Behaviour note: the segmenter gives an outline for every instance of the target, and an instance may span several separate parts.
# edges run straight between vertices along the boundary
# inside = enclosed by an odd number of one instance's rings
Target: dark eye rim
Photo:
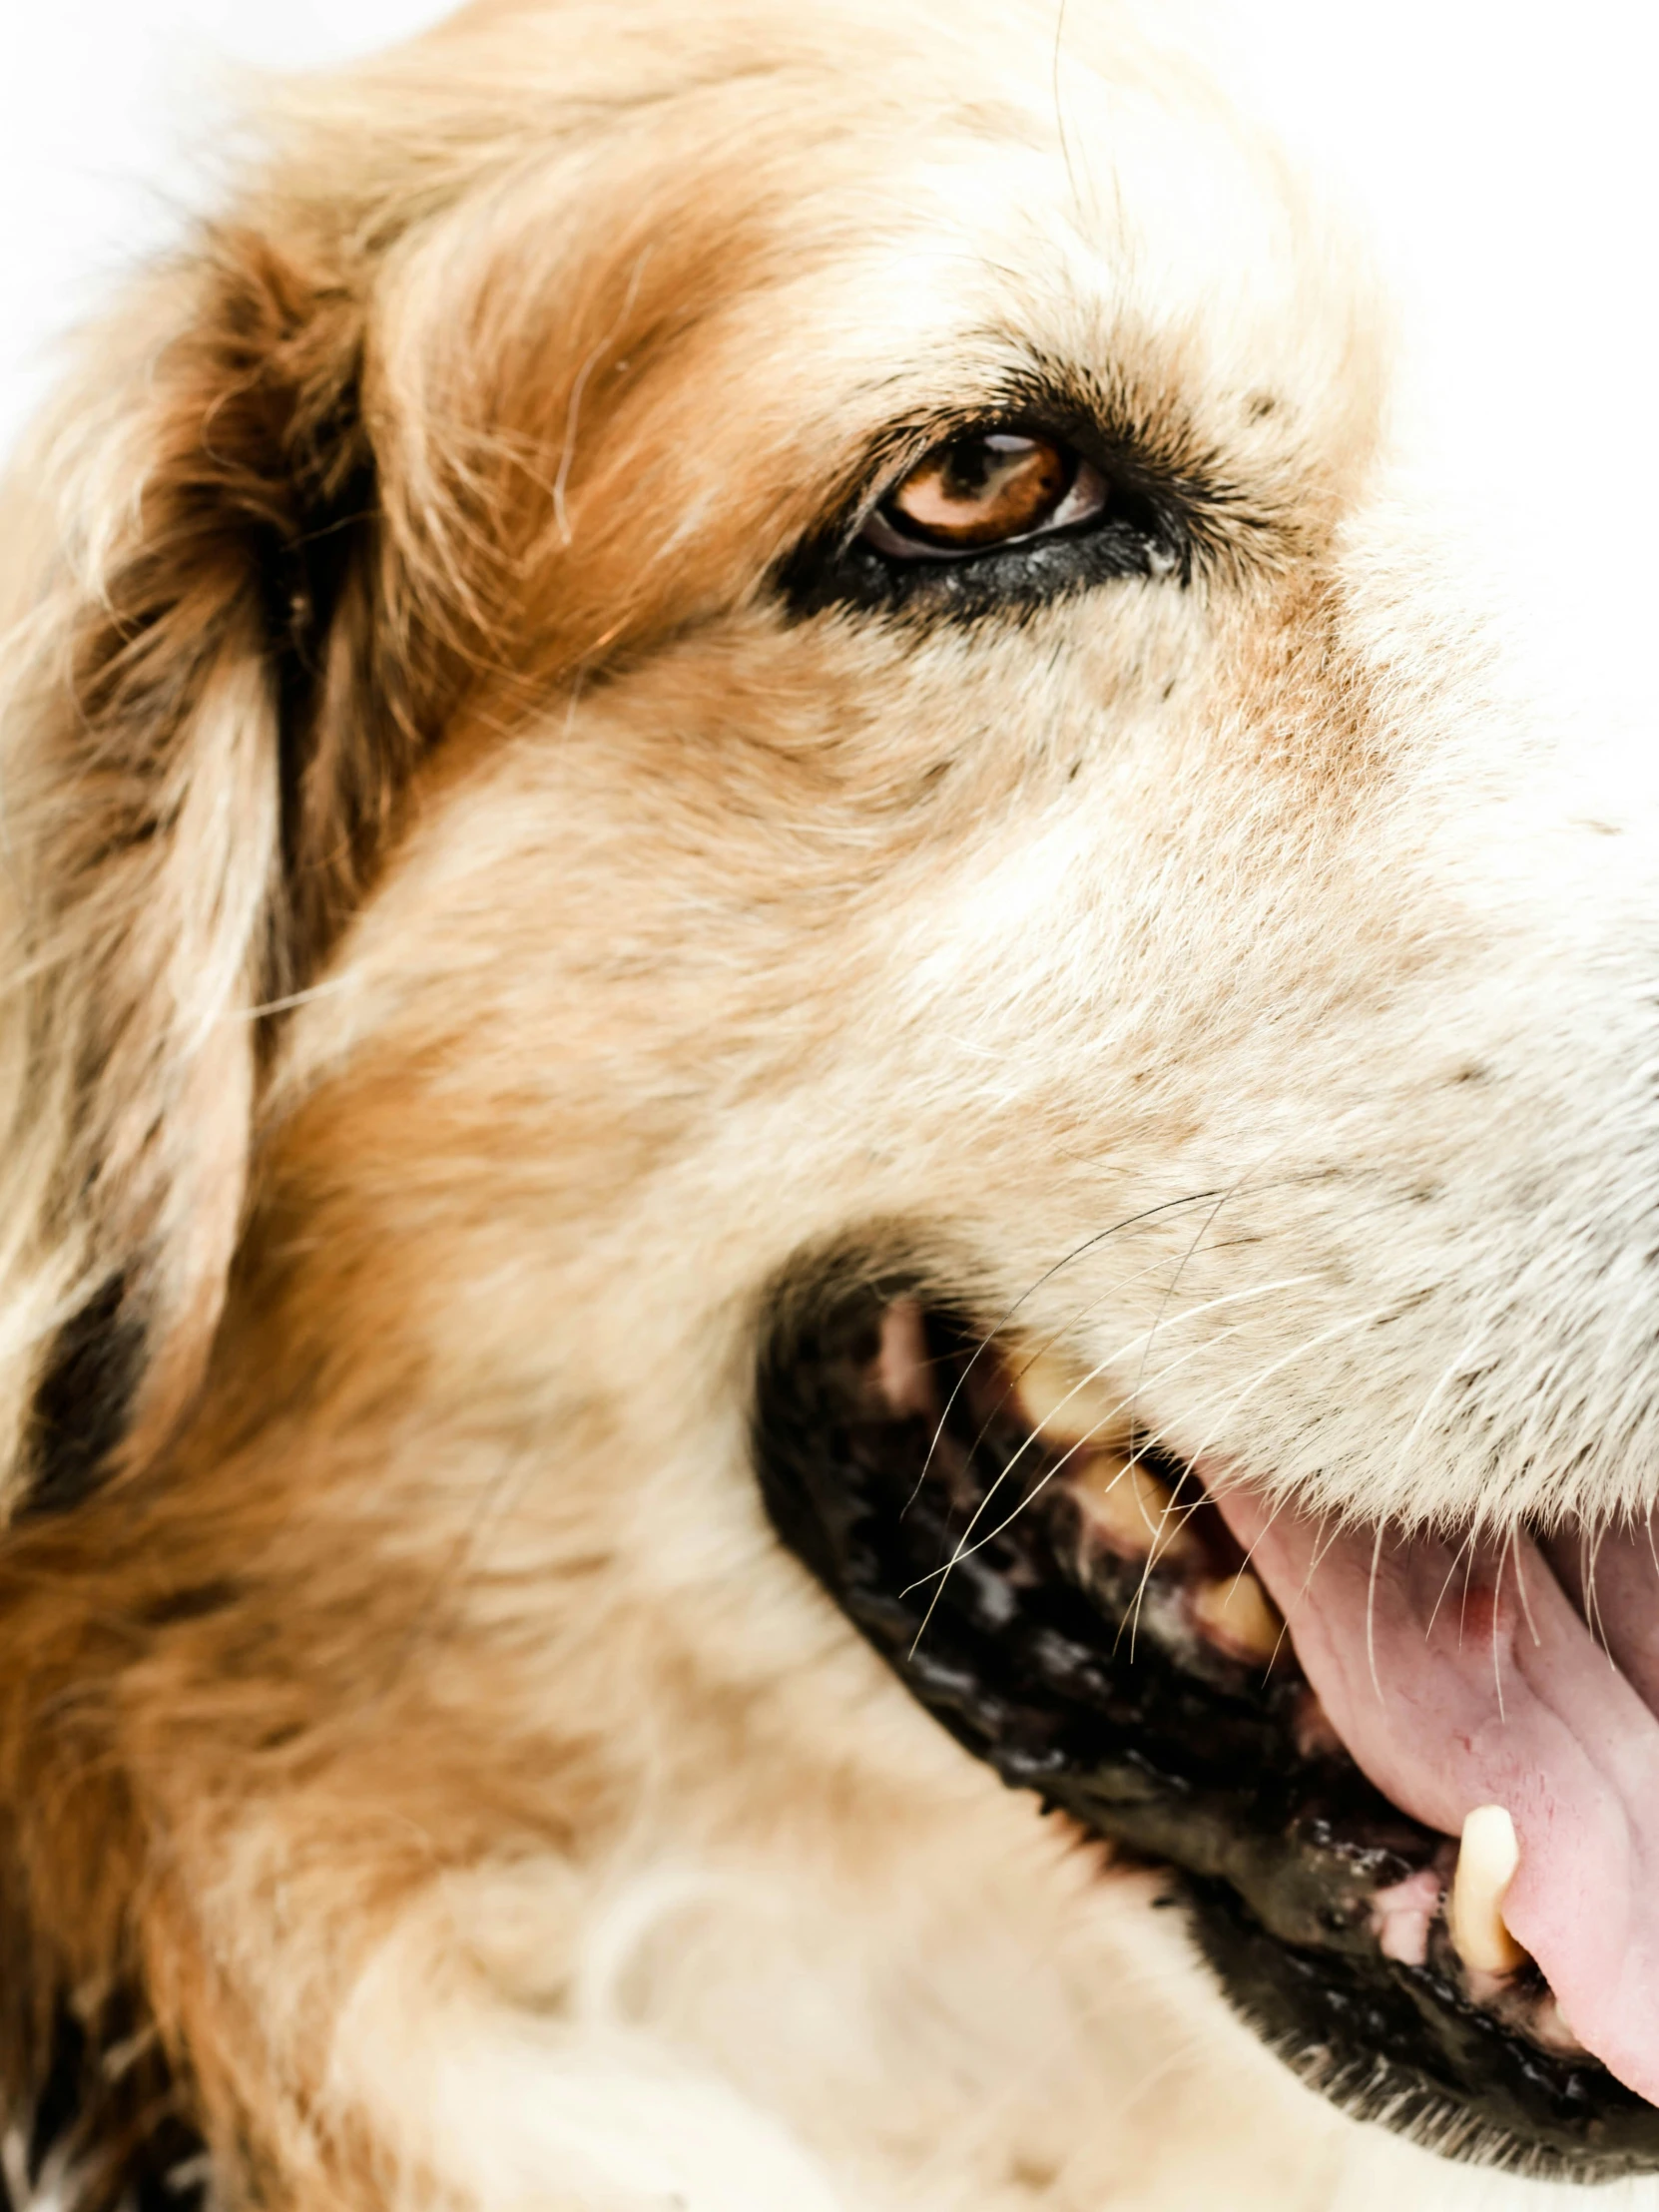
[[[803,620],[830,610],[896,619],[906,625],[959,624],[1000,617],[1023,621],[1044,604],[1114,582],[1137,579],[1186,587],[1207,551],[1209,509],[1229,503],[1227,493],[1211,491],[1193,467],[1165,459],[1152,441],[1130,428],[1113,428],[1101,408],[1079,403],[1069,392],[1037,390],[894,425],[877,440],[842,496],[779,563],[774,578],[789,620]],[[929,452],[956,439],[1002,430],[1044,437],[1074,452],[1100,472],[1111,492],[1103,512],[1061,529],[1046,527],[983,548],[900,558],[866,542],[866,525],[894,489]]]

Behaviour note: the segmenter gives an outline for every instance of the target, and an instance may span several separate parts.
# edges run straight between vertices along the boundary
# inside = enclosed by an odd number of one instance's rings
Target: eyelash
[[[1021,414],[951,424],[925,443],[910,444],[901,467],[885,470],[835,522],[813,533],[784,565],[780,580],[786,604],[799,619],[833,608],[902,617],[908,622],[961,624],[998,616],[1029,614],[1046,603],[1114,581],[1130,579],[1187,581],[1193,565],[1193,534],[1187,500],[1181,489],[1119,442],[1082,427]],[[975,550],[884,549],[867,534],[881,507],[927,454],[950,442],[995,430],[1034,432],[1068,448],[1103,479],[1109,496],[1099,519],[1077,527],[1048,521],[1027,535]]]

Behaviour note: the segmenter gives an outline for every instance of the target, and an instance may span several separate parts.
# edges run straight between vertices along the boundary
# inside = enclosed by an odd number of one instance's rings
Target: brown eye
[[[1047,437],[1023,432],[995,430],[962,435],[930,450],[887,496],[862,533],[878,551],[906,559],[958,558],[1095,517],[1106,508],[1107,488],[1099,472],[1070,449]]]

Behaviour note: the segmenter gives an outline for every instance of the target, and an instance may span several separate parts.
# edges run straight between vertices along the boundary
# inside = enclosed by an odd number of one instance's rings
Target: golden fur
[[[100,330],[9,493],[3,710],[8,857],[3,1398],[12,1523],[0,1549],[0,1853],[13,2097],[27,2095],[53,2004],[152,2023],[233,2206],[846,2212],[1345,2205],[1417,2155],[1341,2121],[1227,2019],[1144,1874],[1108,1868],[954,1750],[772,1539],[748,1467],[749,1367],[767,1289],[798,1254],[857,1233],[906,1239],[1000,1312],[1099,1227],[1150,1216],[1048,1284],[1030,1321],[1136,1385],[1181,1450],[1222,1448],[1340,1505],[1537,1507],[1558,1475],[1630,1495],[1654,1415],[1620,1381],[1646,1319],[1606,1287],[1617,1199],[1644,1186],[1631,1005],[1561,1046],[1562,958],[1523,868],[1480,874],[1460,856],[1552,770],[1524,731],[1494,760],[1494,679],[1387,493],[1386,351],[1365,281],[1298,182],[1205,83],[1108,5],[1072,6],[1060,130],[1047,7],[484,0],[402,52],[283,96],[231,204]],[[1016,621],[931,629],[783,606],[780,568],[937,408],[1001,391],[1036,359],[1095,377],[1146,441],[1230,487],[1207,574],[1184,589],[1131,578]],[[1501,1286],[1481,1381],[1418,1412]],[[1563,901],[1606,869],[1606,845],[1562,832],[1549,850]],[[1561,1132],[1596,1095],[1603,1138],[1563,1163]],[[1592,1381],[1522,1392],[1520,1355]]]

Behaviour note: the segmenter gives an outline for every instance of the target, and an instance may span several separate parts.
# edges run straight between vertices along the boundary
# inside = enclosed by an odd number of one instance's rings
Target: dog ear
[[[26,459],[6,507],[19,618],[0,651],[0,736],[6,780],[10,956],[15,965],[4,1054],[6,1157],[0,1168],[0,1335],[11,1509],[67,1505],[105,1468],[153,1450],[191,1396],[211,1344],[242,1219],[250,1141],[270,1027],[260,1010],[303,988],[375,863],[415,751],[410,614],[377,522],[374,453],[364,416],[361,288],[338,267],[251,235],[224,233],[142,286]]]

